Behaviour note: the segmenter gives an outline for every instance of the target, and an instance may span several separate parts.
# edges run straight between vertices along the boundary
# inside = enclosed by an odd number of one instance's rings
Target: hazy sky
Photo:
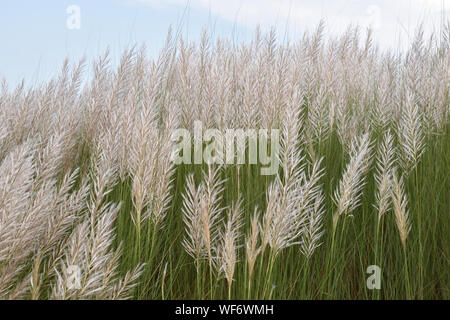
[[[439,29],[441,17],[450,18],[450,0],[189,0],[8,0],[2,0],[0,4],[0,38],[2,42],[0,52],[0,78],[6,78],[13,86],[24,77],[28,85],[47,78],[56,73],[66,56],[76,61],[84,55],[91,61],[109,45],[113,60],[117,60],[125,47],[137,43],[146,42],[150,55],[155,55],[164,42],[169,25],[181,25],[184,37],[197,40],[203,26],[207,26],[217,36],[232,36],[238,41],[244,41],[250,38],[257,23],[264,29],[273,25],[282,35],[286,29],[293,39],[306,29],[313,29],[322,18],[326,21],[327,30],[332,33],[342,32],[349,23],[358,24],[363,27],[372,26],[376,40],[382,48],[405,46],[414,34],[414,30],[418,23],[423,22],[428,32]],[[76,19],[76,11],[68,11],[74,4],[80,11],[79,20]],[[80,29],[76,28],[78,20]]]

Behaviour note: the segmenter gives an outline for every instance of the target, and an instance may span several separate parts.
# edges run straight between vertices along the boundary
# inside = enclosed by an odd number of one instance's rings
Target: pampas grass
[[[350,155],[350,160],[336,190],[335,190],[333,199],[337,207],[333,217],[333,233],[335,232],[339,217],[343,215],[348,215],[358,207],[361,203],[361,193],[365,183],[365,174],[369,168],[371,159],[371,146],[369,134],[365,134],[360,138],[354,140],[351,146]]]
[[[0,299],[334,299],[448,299],[448,254],[449,126],[449,23],[443,24],[442,34],[426,40],[420,27],[410,48],[404,52],[379,50],[369,31],[361,42],[362,31],[352,26],[339,37],[329,37],[324,21],[311,34],[307,32],[296,41],[281,43],[274,28],[266,34],[257,29],[253,40],[239,44],[226,38],[213,41],[211,34],[205,29],[199,42],[188,42],[171,30],[158,58],[147,58],[145,46],[126,49],[114,70],[108,50],[93,63],[91,77],[85,77],[86,61],[72,64],[68,58],[55,78],[32,86],[24,82],[13,89],[3,80],[0,92]],[[280,147],[277,154],[280,166],[273,176],[261,176],[262,163],[251,163],[248,155],[241,164],[175,164],[170,160],[174,143],[171,139],[174,129],[184,128],[192,132],[194,121],[200,120],[204,129],[267,129],[280,131]],[[376,264],[382,269],[382,289],[374,292],[365,287],[366,267]],[[69,285],[75,265],[81,271],[78,289]],[[200,153],[215,143],[200,141]],[[251,149],[250,143],[244,143],[245,153]]]

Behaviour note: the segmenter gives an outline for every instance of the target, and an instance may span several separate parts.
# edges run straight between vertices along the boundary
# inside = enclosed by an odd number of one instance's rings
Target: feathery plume
[[[221,242],[219,250],[220,262],[220,269],[225,275],[229,288],[231,287],[235,270],[235,266],[237,262],[237,250],[240,246],[238,243],[241,237],[240,229],[242,226],[241,222],[243,211],[240,207],[241,205],[241,201],[240,198],[237,202],[232,205],[228,212],[228,219],[225,225],[225,229],[221,237]]]
[[[335,231],[338,219],[342,214],[348,214],[357,208],[360,204],[361,193],[365,183],[365,174],[370,166],[371,154],[371,145],[368,132],[361,137],[353,141],[350,152],[350,160],[342,177],[333,195],[333,200],[336,204],[337,208],[333,216],[333,232]]]
[[[217,247],[220,231],[219,226],[222,219],[221,214],[224,209],[220,207],[222,196],[224,181],[219,179],[220,167],[214,168],[210,165],[207,172],[203,172],[203,181],[196,189],[194,181],[193,175],[188,176],[186,191],[183,195],[183,220],[185,224],[186,235],[183,241],[183,246],[188,253],[196,260],[207,258],[211,265],[215,262],[213,252]]]
[[[300,252],[308,258],[306,259],[310,259],[315,250],[321,245],[320,240],[324,232],[322,229],[323,220],[323,216],[325,211],[324,206],[324,195],[320,192],[316,195],[313,207],[306,213],[306,222],[302,234],[302,240],[300,246]]]
[[[258,256],[261,252],[261,246],[258,246],[259,235],[259,231],[260,227],[259,224],[259,217],[260,213],[256,207],[254,214],[251,220],[250,234],[247,238],[246,243],[246,254],[248,266],[249,278],[251,278],[253,274],[255,264]]]
[[[418,107],[411,93],[408,93],[404,105],[398,127],[397,133],[399,138],[401,154],[400,157],[401,161],[400,163],[403,170],[407,173],[414,169],[421,156],[424,151],[425,144],[424,141],[425,137],[423,132],[421,118]]]
[[[376,202],[375,207],[378,213],[378,223],[379,223],[384,214],[389,210],[392,188],[392,172],[395,162],[395,149],[393,143],[393,137],[389,130],[388,130],[384,136],[382,143],[379,150],[376,162],[376,171],[374,175],[377,186],[376,195],[375,193]]]
[[[398,229],[402,245],[405,249],[406,245],[406,240],[411,229],[408,208],[407,210],[408,202],[407,195],[405,194],[404,187],[403,177],[397,175],[396,171],[394,168],[393,179],[393,183],[392,200],[394,211],[396,224]]]

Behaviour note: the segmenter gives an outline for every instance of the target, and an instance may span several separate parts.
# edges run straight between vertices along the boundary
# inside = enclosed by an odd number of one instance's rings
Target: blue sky
[[[232,36],[239,41],[245,41],[251,37],[255,26],[259,24],[265,29],[272,25],[282,34],[287,28],[292,39],[306,29],[313,29],[322,17],[326,20],[327,30],[332,33],[342,32],[349,23],[358,24],[363,27],[372,26],[375,31],[375,38],[382,48],[406,46],[414,32],[414,27],[423,20],[427,33],[438,28],[442,16],[450,18],[450,0],[188,0],[9,0],[2,0],[0,4],[0,37],[2,44],[0,51],[0,77],[15,85],[24,77],[29,85],[47,79],[56,73],[66,56],[75,61],[85,55],[89,62],[109,46],[111,50],[113,62],[118,60],[123,49],[132,44],[145,42],[151,55],[155,56],[164,42],[169,25],[182,26],[183,35],[191,40],[198,39],[203,26],[214,29],[216,36]],[[66,11],[71,4],[80,7],[80,29],[68,29],[66,22],[70,15]]]

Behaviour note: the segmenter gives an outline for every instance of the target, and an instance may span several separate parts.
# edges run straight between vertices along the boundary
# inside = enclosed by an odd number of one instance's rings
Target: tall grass
[[[324,24],[294,43],[279,43],[274,30],[264,35],[257,29],[253,41],[237,45],[224,38],[213,43],[205,30],[200,43],[188,43],[169,32],[165,46],[156,60],[145,57],[145,47],[125,50],[117,70],[110,68],[108,51],[94,63],[92,77],[83,85],[84,60],[73,66],[66,60],[58,77],[28,89],[23,83],[11,89],[4,80],[0,95],[0,297],[6,299],[449,299],[449,290],[450,134],[449,117],[450,23],[444,30],[427,42],[420,30],[407,53],[381,52],[369,38],[361,44],[358,29],[349,28],[340,38],[325,38]],[[176,164],[170,160],[175,142],[170,135],[177,127],[192,130],[196,119],[201,121],[205,129],[280,129],[280,170],[273,176],[260,175],[263,164],[251,164],[247,156],[244,164]],[[366,287],[366,268],[373,264],[381,267],[381,290],[371,290]],[[73,288],[69,282],[73,265],[81,269],[80,287]],[[192,160],[203,152],[193,148]]]

